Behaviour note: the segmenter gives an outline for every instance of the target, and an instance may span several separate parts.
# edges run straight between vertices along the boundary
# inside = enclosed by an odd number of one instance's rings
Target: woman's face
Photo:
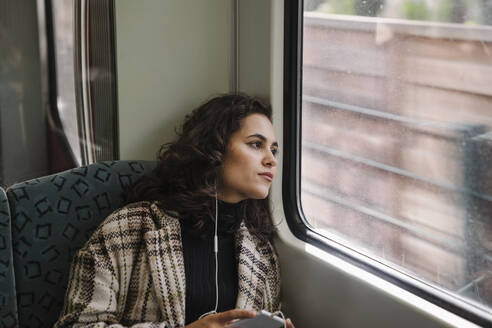
[[[240,129],[231,135],[226,151],[221,168],[218,189],[218,198],[225,202],[236,203],[245,199],[265,199],[268,195],[269,189],[276,172],[276,167],[277,163],[275,156],[278,146],[275,136],[273,126],[267,117],[261,114],[251,114],[242,121],[242,125]]]

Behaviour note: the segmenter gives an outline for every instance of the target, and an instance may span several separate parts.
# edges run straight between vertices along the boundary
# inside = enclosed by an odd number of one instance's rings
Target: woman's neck
[[[222,201],[218,201],[218,230],[221,232],[226,232],[235,230],[240,221],[239,213],[240,205],[241,207],[241,202],[234,203],[230,203]]]

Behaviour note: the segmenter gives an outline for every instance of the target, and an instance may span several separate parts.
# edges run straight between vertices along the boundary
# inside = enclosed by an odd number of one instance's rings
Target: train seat
[[[11,228],[15,284],[16,304],[7,304],[10,311],[17,316],[17,327],[51,327],[57,319],[63,305],[71,261],[75,253],[88,239],[103,219],[112,212],[123,205],[122,193],[124,186],[132,183],[145,174],[149,174],[157,163],[149,161],[113,161],[93,164],[44,177],[16,184],[6,190],[11,216]],[[11,318],[4,319],[4,311],[2,306],[0,325],[9,326]],[[0,229],[4,229],[1,216]],[[3,291],[3,286],[0,292],[9,295]],[[2,202],[0,206],[7,206]]]
[[[11,239],[11,219],[7,196],[3,188],[0,188],[0,326],[8,328],[12,327],[16,327],[17,319],[17,308],[15,288],[15,283],[13,263],[13,249]]]

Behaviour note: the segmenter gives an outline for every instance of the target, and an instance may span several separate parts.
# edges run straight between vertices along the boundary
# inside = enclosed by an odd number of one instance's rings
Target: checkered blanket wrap
[[[185,277],[180,225],[178,219],[164,212],[155,203],[141,202],[128,205],[108,216],[85,245],[76,255],[71,268],[68,288],[62,313],[55,327],[109,327],[120,328],[124,327],[159,328],[184,326],[185,318]],[[279,298],[280,288],[278,259],[271,244],[263,242],[250,234],[243,221],[235,234],[235,247],[238,264],[238,296],[235,308],[275,311],[280,307]]]

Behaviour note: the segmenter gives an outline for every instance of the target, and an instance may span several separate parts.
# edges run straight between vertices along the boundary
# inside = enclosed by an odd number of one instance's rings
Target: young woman
[[[270,240],[274,231],[267,196],[276,171],[276,155],[278,146],[271,121],[271,107],[257,99],[243,95],[225,95],[210,100],[187,116],[176,141],[162,146],[158,164],[152,175],[141,180],[128,193],[129,204],[109,216],[75,257],[71,271],[64,309],[55,327],[178,327],[224,327],[233,320],[254,317],[256,311],[264,309],[272,313],[280,309],[280,285],[278,260]],[[287,319],[287,327],[293,328],[291,321]]]

